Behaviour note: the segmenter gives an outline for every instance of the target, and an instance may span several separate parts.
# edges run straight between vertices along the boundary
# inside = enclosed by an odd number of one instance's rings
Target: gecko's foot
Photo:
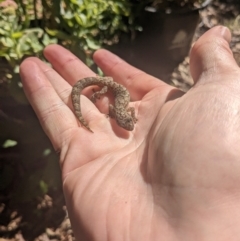
[[[137,118],[133,118],[133,122],[136,123],[137,123],[138,119]]]
[[[90,100],[94,103],[97,101],[95,100],[99,100],[101,97],[102,96],[97,93],[99,92],[94,93],[91,97]]]

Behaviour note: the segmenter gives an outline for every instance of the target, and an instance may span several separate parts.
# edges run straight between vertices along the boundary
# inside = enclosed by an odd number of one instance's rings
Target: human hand
[[[72,86],[78,79],[96,75],[68,51],[57,45],[52,45],[46,48],[45,55],[53,66],[54,70],[36,58],[26,59],[21,66],[21,74],[25,92],[54,148],[60,152],[60,162],[62,170],[64,193],[73,229],[77,240],[218,240],[238,240],[240,220],[239,198],[240,164],[239,166],[240,126],[239,69],[233,58],[228,45],[230,34],[226,28],[216,27],[209,31],[196,42],[191,53],[191,72],[196,85],[186,94],[129,65],[114,55],[104,50],[97,51],[94,56],[95,61],[104,73],[123,85],[129,90],[132,100],[130,105],[135,107],[137,121],[134,131],[128,132],[117,126],[114,120],[109,120],[99,110],[106,112],[108,99],[104,98],[97,102],[97,108],[83,95],[81,101],[83,115],[93,130],[94,134],[81,127],[73,113],[70,95]],[[84,93],[89,96],[90,91]]]

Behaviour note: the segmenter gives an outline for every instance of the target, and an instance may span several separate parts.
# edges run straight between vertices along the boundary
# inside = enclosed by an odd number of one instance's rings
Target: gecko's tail
[[[80,121],[81,125],[85,127],[88,130],[93,133],[93,132],[89,127],[87,123],[82,116],[80,108],[80,98],[79,91],[80,93],[79,86],[75,86],[74,88],[73,86],[72,95],[72,101],[74,109],[75,114],[79,121]]]
[[[84,125],[85,128],[91,132],[94,133],[89,127]]]
[[[80,117],[78,118],[82,126],[83,126],[88,130],[93,133],[94,133],[89,127],[87,123],[86,122],[83,117]]]

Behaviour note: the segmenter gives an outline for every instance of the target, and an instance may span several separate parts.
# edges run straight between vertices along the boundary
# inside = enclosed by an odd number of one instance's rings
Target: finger
[[[72,90],[72,86],[64,79],[50,66],[40,60],[40,59],[32,57],[27,59],[29,60],[27,61],[31,61],[37,64],[41,70],[47,78],[50,83],[55,90],[58,95],[66,105],[68,105],[73,111],[73,108],[72,101],[70,97]],[[96,110],[95,105],[90,101],[86,102],[87,108],[92,108]]]
[[[46,76],[37,63],[36,63],[30,59],[26,59],[20,66],[20,72],[25,93],[29,100],[36,113],[41,124],[45,132],[48,136],[56,150],[60,150],[64,143],[66,145],[66,140],[70,139],[69,136],[74,128],[78,126],[78,123],[73,113],[63,101],[54,89],[50,82]],[[85,112],[89,111],[89,108],[84,108]],[[83,98],[83,105],[86,105]]]
[[[192,76],[195,82],[200,81],[202,82],[212,80],[212,75],[221,76],[228,72],[229,75],[229,70],[234,74],[240,70],[234,58],[231,50],[229,47],[229,43],[231,39],[231,34],[229,30],[225,27],[221,26],[217,26],[208,31],[196,41],[191,51],[190,58],[190,68]],[[204,78],[201,79],[201,76],[204,76]],[[206,78],[208,75],[211,78]]]
[[[140,100],[150,91],[155,88],[160,87],[165,91],[167,89],[174,89],[162,81],[130,65],[112,53],[106,50],[102,49],[94,52],[94,60],[98,66],[102,69],[105,74],[110,76],[114,78],[118,82],[123,85],[130,91],[131,99],[135,101]]]
[[[56,71],[66,80],[72,85],[73,85],[79,80],[86,77],[95,76],[96,74],[91,70],[80,60],[73,54],[71,52],[59,45],[54,44],[46,47],[44,51],[44,54],[47,59],[53,66]]]
[[[50,82],[52,86],[60,97],[64,102],[66,104],[68,104],[69,97],[72,89],[72,86],[60,75],[50,66],[39,59],[34,57],[30,57],[29,59],[28,57],[28,61],[31,61],[37,64],[38,66]]]

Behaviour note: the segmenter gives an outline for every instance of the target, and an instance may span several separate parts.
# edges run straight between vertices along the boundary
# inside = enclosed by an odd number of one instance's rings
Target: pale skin
[[[53,66],[54,70],[36,58],[28,58],[21,64],[21,75],[25,92],[35,111],[44,130],[50,139],[56,151],[59,152],[65,198],[76,240],[88,240],[101,241],[109,240],[118,241],[123,240],[180,241],[239,240],[240,234],[240,72],[229,48],[230,34],[228,29],[218,26],[205,33],[192,47],[190,66],[192,76],[196,84],[187,94],[131,66],[116,56],[105,50],[99,50],[94,55],[94,60],[107,76],[113,77],[115,81],[123,85],[129,90],[132,101],[129,106],[134,107],[138,121],[132,133],[123,129],[105,115],[108,109],[108,97],[97,100],[97,107],[86,97],[82,96],[82,112],[87,122],[94,130],[93,134],[80,126],[72,110],[70,94],[74,84],[78,79],[96,75],[70,52],[57,45],[50,45],[45,50],[45,56]],[[91,89],[84,92],[88,97],[91,93]]]

